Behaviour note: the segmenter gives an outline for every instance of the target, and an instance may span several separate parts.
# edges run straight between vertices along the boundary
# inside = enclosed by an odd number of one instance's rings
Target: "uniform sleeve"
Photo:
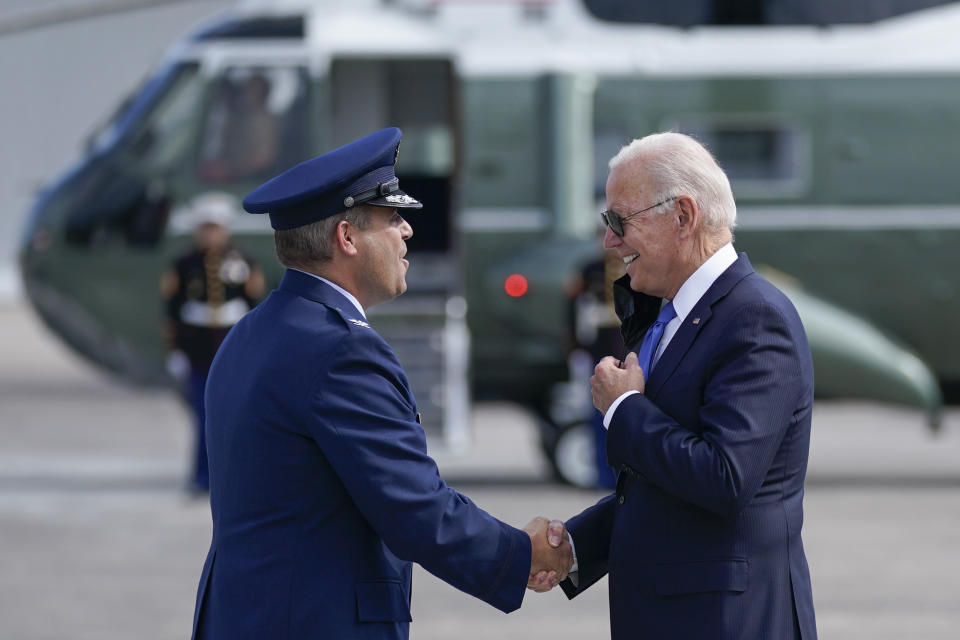
[[[712,372],[705,388],[703,402],[698,414],[699,433],[679,424],[642,394],[634,394],[623,401],[612,418],[608,435],[608,450],[615,451],[618,458],[644,475],[648,480],[681,499],[723,516],[736,515],[747,505],[759,489],[768,472],[800,401],[810,386],[802,378],[796,344],[785,319],[779,310],[767,304],[756,304],[739,310],[722,332],[726,340],[709,366]]]
[[[390,348],[374,333],[353,332],[335,348],[316,383],[310,409],[309,428],[361,512],[395,556],[418,563],[439,578],[507,613],[521,606],[530,569],[531,545],[527,533],[502,523],[475,505],[470,499],[445,485],[432,458],[427,455],[424,431],[417,422],[405,377]]]

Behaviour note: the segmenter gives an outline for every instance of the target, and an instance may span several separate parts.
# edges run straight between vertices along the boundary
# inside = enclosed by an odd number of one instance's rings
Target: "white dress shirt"
[[[312,273],[293,268],[295,270],[304,273],[324,282],[346,297],[356,308],[363,317],[366,318],[364,310],[357,299],[347,291],[338,285],[322,277]]]
[[[672,301],[676,315],[666,326],[652,360],[651,371],[671,340],[694,307],[721,274],[729,268],[737,259],[737,254],[731,243],[727,243],[706,260],[682,285]],[[631,390],[618,397],[610,406],[604,416],[603,425],[608,429],[614,413],[624,399],[639,391]]]

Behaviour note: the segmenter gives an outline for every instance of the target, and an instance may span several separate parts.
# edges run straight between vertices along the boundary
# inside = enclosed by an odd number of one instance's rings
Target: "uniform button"
[[[620,505],[624,504],[624,496],[622,495],[618,497],[618,502]]]

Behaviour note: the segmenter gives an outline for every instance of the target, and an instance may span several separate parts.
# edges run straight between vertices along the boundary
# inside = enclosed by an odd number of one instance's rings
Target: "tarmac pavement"
[[[210,515],[206,501],[187,498],[182,490],[190,442],[187,410],[170,393],[130,388],[89,368],[46,332],[27,308],[17,305],[0,309],[0,640],[172,639],[189,637],[196,585],[210,538]],[[806,502],[805,544],[811,571],[821,639],[954,639],[960,627],[960,443],[960,410],[948,410],[939,436],[929,435],[919,412],[858,403],[819,403],[816,408]],[[598,500],[603,494],[555,485],[538,450],[533,422],[520,410],[507,404],[483,404],[474,409],[474,444],[467,456],[439,460],[444,478],[496,516],[520,527],[533,516],[567,517]],[[507,616],[449,587],[418,567],[414,577],[412,638],[420,640],[502,638],[592,639],[609,637],[605,580],[570,603],[559,591],[527,597],[521,610]]]

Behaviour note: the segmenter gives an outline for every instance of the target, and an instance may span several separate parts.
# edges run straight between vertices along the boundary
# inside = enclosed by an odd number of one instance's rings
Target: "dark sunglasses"
[[[603,221],[617,237],[623,237],[624,234],[623,223],[643,213],[675,199],[680,196],[675,196],[657,203],[637,212],[621,217],[611,210],[606,210],[600,213],[600,215]]]

